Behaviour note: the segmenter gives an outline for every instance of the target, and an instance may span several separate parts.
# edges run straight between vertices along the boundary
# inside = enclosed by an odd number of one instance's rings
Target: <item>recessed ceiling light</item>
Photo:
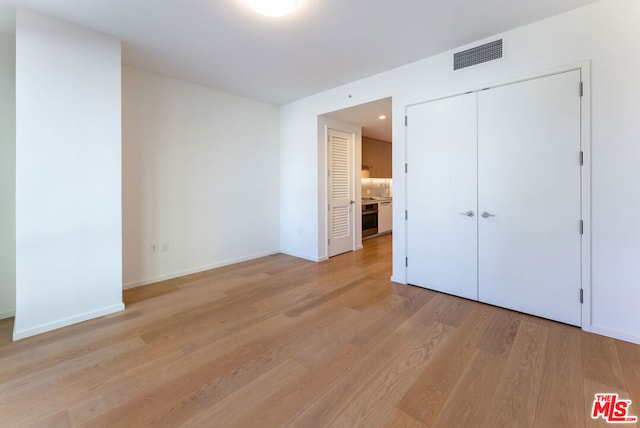
[[[257,12],[265,16],[272,17],[281,17],[289,14],[297,7],[301,0],[248,0],[249,5]]]
[[[382,120],[386,119],[386,116],[385,115],[381,115],[380,114],[379,119]]]

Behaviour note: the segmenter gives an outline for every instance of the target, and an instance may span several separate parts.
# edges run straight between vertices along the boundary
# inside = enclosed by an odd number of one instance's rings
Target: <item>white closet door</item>
[[[579,162],[580,140],[580,100],[579,93],[580,71],[573,71],[479,92],[478,98],[478,183],[479,213],[487,212],[491,217],[479,217],[479,299],[484,302],[575,325],[581,325],[581,305],[579,301],[581,282],[581,236],[578,231],[581,215],[581,174]]]
[[[330,257],[353,250],[354,244],[354,207],[353,174],[353,136],[349,133],[332,129],[328,129],[328,160],[329,178],[328,183],[329,205],[329,247],[328,252]]]
[[[477,155],[476,112],[477,102],[475,94],[469,94],[408,107],[407,146],[408,172],[407,176],[408,208],[407,236],[408,264],[408,283],[477,300],[477,192],[476,159]]]

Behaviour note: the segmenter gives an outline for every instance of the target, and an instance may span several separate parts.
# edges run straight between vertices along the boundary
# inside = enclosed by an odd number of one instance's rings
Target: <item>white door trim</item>
[[[456,96],[485,89],[508,85],[574,70],[580,70],[583,87],[583,95],[581,99],[581,147],[583,154],[583,165],[581,173],[582,184],[581,195],[581,209],[584,226],[582,238],[581,255],[581,281],[583,292],[582,319],[582,331],[592,331],[592,308],[591,265],[591,130],[591,77],[590,72],[591,64],[589,60],[577,63],[570,64],[508,80],[495,82],[476,86],[467,90],[436,97],[419,102],[405,105],[404,110],[405,117],[409,107],[416,105]],[[408,235],[407,223],[405,220],[405,256],[409,256],[407,247]],[[408,143],[406,129],[405,132],[405,162],[410,164],[410,160],[406,156]],[[407,284],[407,267],[404,269],[404,283]],[[404,188],[407,189],[407,174],[404,174]],[[405,196],[405,208],[409,196],[407,192]]]

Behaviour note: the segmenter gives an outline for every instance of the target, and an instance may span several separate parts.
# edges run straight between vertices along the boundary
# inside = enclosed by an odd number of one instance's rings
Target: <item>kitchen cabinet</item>
[[[364,169],[369,171],[369,177],[374,178],[392,178],[392,144],[389,142],[363,137],[362,140],[362,165]]]
[[[392,201],[380,201],[378,204],[378,233],[384,233],[392,231]]]

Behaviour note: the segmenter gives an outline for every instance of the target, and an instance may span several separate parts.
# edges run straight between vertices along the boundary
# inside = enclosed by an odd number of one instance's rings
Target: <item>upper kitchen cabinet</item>
[[[365,178],[368,170],[368,177],[375,178],[392,178],[392,143],[362,136],[362,164],[363,176]]]

